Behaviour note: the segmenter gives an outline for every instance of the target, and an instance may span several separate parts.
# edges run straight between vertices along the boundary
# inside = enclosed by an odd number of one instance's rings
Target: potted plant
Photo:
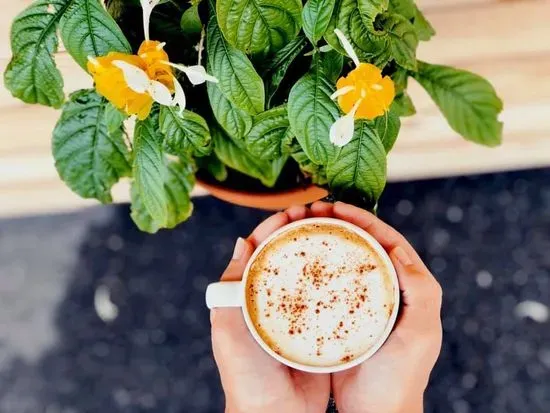
[[[190,192],[197,179],[215,195],[235,203],[276,209],[295,203],[308,203],[327,195],[371,208],[375,205],[386,183],[386,157],[398,137],[401,117],[415,115],[414,105],[407,93],[408,78],[413,77],[428,91],[453,129],[466,139],[489,147],[501,143],[502,125],[497,118],[503,107],[492,86],[485,79],[464,70],[418,61],[415,54],[419,41],[428,41],[434,34],[433,28],[412,0],[121,0],[37,0],[15,18],[11,30],[12,59],[4,74],[5,84],[14,96],[26,102],[63,109],[53,133],[53,155],[60,178],[77,194],[109,204],[111,187],[124,176],[131,179],[131,216],[142,230],[150,232],[173,227],[188,218],[192,210]],[[53,58],[58,49],[58,33],[68,54],[94,79],[94,88],[76,91],[66,99],[63,92],[63,80]],[[136,122],[131,134],[128,120]]]

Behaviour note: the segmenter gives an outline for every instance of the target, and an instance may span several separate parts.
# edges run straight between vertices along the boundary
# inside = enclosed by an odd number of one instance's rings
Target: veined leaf
[[[376,18],[378,14],[385,12],[389,7],[389,0],[358,0],[357,3],[359,9],[362,15],[363,15],[372,21]]]
[[[328,181],[326,174],[326,167],[314,164],[307,156],[303,150],[299,150],[299,151],[292,153],[291,156],[298,164],[301,170],[306,176],[310,178],[312,183],[318,185],[326,185]]]
[[[255,117],[253,126],[245,140],[247,147],[251,154],[263,160],[273,160],[283,156],[283,148],[285,140],[289,135],[292,136],[289,123],[286,104],[266,111]]]
[[[190,217],[193,207],[190,197],[190,193],[195,183],[194,174],[194,169],[192,164],[185,164],[183,160],[167,161],[165,159],[162,188],[166,194],[167,205],[166,203],[167,218],[163,226],[157,220],[152,217],[145,205],[142,193],[135,182],[131,186],[131,216],[134,221],[140,230],[150,233],[155,233],[161,228],[173,228]]]
[[[337,81],[340,76],[343,69],[343,64],[344,60],[342,55],[336,50],[331,50],[331,51],[323,53],[320,59],[319,64],[321,64],[323,70],[326,75],[329,82],[336,84]]]
[[[389,11],[392,13],[398,14],[404,17],[408,20],[413,19],[416,15],[416,6],[414,0],[389,0]]]
[[[105,120],[109,133],[113,133],[118,130],[123,126],[123,122],[129,117],[113,105],[109,101],[105,107],[104,116]]]
[[[208,81],[207,85],[207,89],[209,100],[214,116],[219,124],[232,138],[241,139],[247,134],[252,126],[252,116],[248,113],[232,104],[223,94],[217,84]]]
[[[401,126],[401,122],[397,114],[390,110],[383,116],[376,118],[373,122],[378,135],[385,149],[386,153],[389,153],[393,147],[397,139]]]
[[[16,17],[12,24],[11,31],[11,48],[13,56],[4,73],[4,80],[6,88],[16,97],[27,103],[36,103],[57,108],[61,106],[64,100],[63,85],[63,80],[52,55],[58,50],[58,42],[56,32],[60,18],[73,0],[38,0],[33,3]]]
[[[180,25],[183,32],[190,35],[197,34],[201,32],[203,26],[200,18],[198,8],[198,4],[195,4],[190,7],[184,11],[181,18]]]
[[[211,153],[210,155],[204,157],[196,158],[196,162],[199,168],[208,171],[208,173],[218,181],[221,182],[225,181],[227,179],[228,173],[226,166],[222,163],[215,153]]]
[[[496,146],[500,144],[502,139],[502,124],[497,118],[503,107],[502,102],[493,87],[486,79],[467,71],[450,67],[419,62],[419,72],[412,75],[427,91],[443,113],[451,127],[466,139],[487,146]]]
[[[314,45],[322,38],[328,28],[334,8],[336,0],[308,0],[304,7],[302,12],[303,30],[306,35]]]
[[[117,24],[109,14],[99,0],[72,0],[70,5],[62,16],[60,22],[60,33],[65,47],[69,53],[82,68],[86,69],[88,60],[88,56],[96,57],[105,55],[111,52],[131,53],[131,48],[126,38]]]
[[[133,165],[134,189],[135,194],[132,196],[140,198],[145,210],[158,227],[167,227],[169,218],[168,213],[168,196],[164,187],[166,176],[165,160],[162,150],[163,137],[159,129],[159,120],[158,109],[154,108],[149,117],[142,121],[137,120],[134,133],[134,161]]]
[[[381,24],[387,36],[392,58],[401,66],[407,69],[413,70],[417,70],[416,51],[418,44],[418,38],[413,25],[405,18],[399,15],[393,14],[388,14],[383,16]]]
[[[405,18],[399,15],[390,13],[383,13],[385,4],[378,7],[368,0],[337,0],[333,16],[325,37],[328,43],[341,53],[346,54],[334,32],[334,28],[339,28],[350,41],[361,61],[371,63],[382,68],[392,59],[396,60],[399,65],[407,69],[416,70],[416,50],[418,43],[418,38],[413,25]],[[374,18],[380,14],[379,27],[374,28]]]
[[[416,13],[414,18],[414,22],[413,24],[418,36],[419,40],[424,41],[428,41],[437,33],[433,27],[418,7],[416,7]]]
[[[216,5],[217,20],[226,40],[241,51],[254,55],[264,55],[275,52],[280,49],[297,35],[300,29],[302,5],[301,0],[217,0]]]
[[[374,126],[366,121],[356,121],[353,138],[348,144],[341,148],[326,170],[331,190],[338,194],[348,191],[356,191],[373,203],[377,201],[386,184],[386,152]]]
[[[402,93],[396,96],[393,103],[392,102],[391,110],[401,117],[407,117],[416,114],[416,109],[412,100],[405,90]]]
[[[286,156],[274,161],[264,161],[258,159],[248,152],[240,141],[236,141],[223,134],[222,131],[216,128],[212,128],[212,135],[214,142],[214,151],[217,157],[226,165],[244,174],[260,180],[265,186],[270,187],[274,185],[287,158]]]
[[[405,69],[398,67],[396,71],[391,75],[391,79],[393,80],[395,88],[396,94],[398,94],[402,92],[407,89],[408,86],[409,72]]]
[[[282,49],[277,52],[268,62],[265,66],[264,73],[264,79],[266,83],[266,91],[268,106],[270,105],[272,99],[285,76],[290,66],[303,50],[307,44],[307,41],[304,36],[299,35]]]
[[[298,141],[306,154],[315,164],[326,165],[333,154],[334,146],[329,139],[330,126],[339,118],[340,113],[336,104],[330,97],[334,90],[334,84],[329,81],[323,69],[321,64],[315,64],[311,72],[303,77],[295,84],[290,93],[288,103],[288,116],[291,127],[295,133]]]
[[[109,132],[105,118],[108,102],[91,89],[78,91],[72,94],[68,102],[64,105],[62,114],[55,127],[53,134],[52,148],[56,168],[62,180],[75,192],[84,198],[95,198],[104,203],[112,202],[111,191],[112,186],[123,176],[128,176],[131,170],[128,150],[124,142],[122,125]]]
[[[260,113],[264,110],[265,94],[263,81],[254,68],[252,64],[243,52],[233,47],[226,42],[219,29],[215,16],[212,16],[208,24],[207,45],[209,67],[213,75],[218,78],[219,82],[218,86],[226,98],[233,104],[252,115]]]
[[[332,18],[326,33],[325,38],[330,45],[341,53],[346,55],[345,51],[342,47],[338,38],[334,33],[334,29],[340,29],[353,46],[356,53],[361,61],[371,63],[379,67],[383,67],[391,58],[389,39],[386,33],[382,31],[375,30],[373,23],[377,15],[387,10],[388,6],[388,0],[383,1],[359,0],[337,0]]]
[[[179,156],[190,154],[197,156],[203,156],[211,153],[211,139],[209,129],[205,120],[200,115],[185,109],[180,116],[179,109],[169,106],[161,106],[159,120],[159,124],[160,130],[164,136],[164,147],[168,153]]]

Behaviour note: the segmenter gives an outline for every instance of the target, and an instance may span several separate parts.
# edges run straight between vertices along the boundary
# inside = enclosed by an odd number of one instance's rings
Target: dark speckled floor
[[[208,313],[202,302],[206,284],[218,277],[229,258],[235,237],[249,232],[266,214],[206,198],[197,200],[194,217],[175,231],[150,236],[137,231],[129,219],[126,206],[98,207],[67,215],[0,221],[0,413],[25,413],[222,412],[223,400],[210,350]],[[444,287],[444,348],[428,390],[426,412],[477,413],[548,413],[550,409],[550,252],[550,169],[466,178],[389,185],[381,204],[380,215],[403,232],[419,250]],[[93,297],[100,298],[102,291],[109,291],[116,308],[104,308],[104,316],[114,320],[105,323],[98,315]]]

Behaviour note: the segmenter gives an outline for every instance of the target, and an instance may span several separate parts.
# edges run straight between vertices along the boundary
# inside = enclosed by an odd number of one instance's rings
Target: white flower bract
[[[150,17],[153,10],[155,6],[159,4],[160,0],[139,0],[142,8],[143,16],[144,36],[145,40],[149,40],[149,33]]]
[[[359,99],[348,114],[344,115],[335,121],[331,126],[329,136],[330,142],[339,147],[343,147],[351,141],[354,133],[354,116],[358,109],[362,99]],[[359,66],[360,62],[358,57],[349,40],[348,40],[340,29],[335,29],[334,32],[338,38],[341,44],[348,56],[354,62],[355,66]],[[333,100],[350,92],[356,89],[354,86],[345,86],[334,92],[331,96]]]
[[[334,32],[337,36],[342,46],[346,52],[349,58],[351,58],[356,66],[359,66],[360,62],[358,57],[349,40],[348,40],[340,29],[335,29]]]
[[[331,126],[329,136],[331,143],[339,147],[342,147],[349,143],[352,140],[354,132],[354,117],[357,110],[362,100],[358,100],[350,112],[336,120]]]

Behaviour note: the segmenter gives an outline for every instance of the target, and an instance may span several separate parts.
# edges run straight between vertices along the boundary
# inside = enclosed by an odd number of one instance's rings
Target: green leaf
[[[334,83],[330,82],[323,70],[321,64],[317,64],[313,68],[312,72],[308,73],[297,82],[290,92],[288,103],[288,113],[289,121],[298,141],[306,154],[315,164],[326,165],[334,152],[334,146],[329,139],[329,133],[331,125],[339,118],[340,113],[336,104],[330,97],[334,90]]]
[[[419,70],[414,75],[415,79],[425,88],[445,116],[450,126],[466,139],[487,146],[496,146],[500,144],[502,139],[502,124],[497,118],[503,107],[502,102],[493,87],[486,79],[467,71],[450,67],[419,62]]]
[[[358,0],[358,7],[362,14],[369,17],[373,21],[379,14],[388,10],[389,6],[389,0]]]
[[[196,156],[203,156],[211,153],[211,139],[209,129],[205,120],[200,115],[185,109],[181,115],[179,110],[172,106],[161,106],[159,120],[159,124],[160,130],[165,137],[164,142],[164,147],[168,153],[179,156],[187,154],[192,154]]]
[[[346,54],[334,32],[334,28],[339,28],[349,40],[361,61],[371,63],[381,68],[394,58],[400,66],[416,71],[416,51],[418,40],[414,27],[407,19],[397,14],[383,13],[385,4],[378,5],[367,0],[337,0],[333,16],[325,37],[328,43],[341,53]],[[377,24],[375,29],[374,22],[377,17]]]
[[[416,109],[409,95],[405,91],[400,94],[396,96],[393,103],[392,102],[391,110],[399,116],[402,117],[407,117],[416,114]]]
[[[70,5],[61,18],[60,23],[60,34],[66,49],[79,65],[86,70],[89,55],[95,57],[107,55],[110,52],[132,53],[131,47],[117,24],[107,11],[99,0],[72,0]]]
[[[195,181],[193,173],[194,172],[192,164],[186,164],[179,160],[174,161],[165,161],[163,177],[162,188],[166,195],[167,204],[166,205],[166,220],[163,225],[150,214],[144,202],[144,196],[135,181],[131,188],[131,216],[134,221],[140,230],[150,233],[154,233],[163,228],[173,228],[190,217],[193,207],[190,197],[190,193]]]
[[[339,52],[335,50],[331,50],[331,51],[323,53],[321,58],[319,62],[321,65],[323,70],[327,77],[330,82],[335,84],[340,76],[343,69],[343,65],[344,61],[343,56]]]
[[[11,32],[11,48],[13,56],[4,73],[4,82],[7,89],[16,97],[27,103],[36,103],[57,108],[63,104],[64,98],[62,76],[56,66],[53,55],[58,50],[58,42],[56,33],[59,20],[71,2],[70,0],[37,0],[19,14],[12,23]]]
[[[429,41],[436,33],[435,29],[433,27],[423,14],[417,6],[416,13],[413,24],[418,36],[419,40],[425,41]]]
[[[314,45],[322,38],[328,28],[334,8],[336,0],[308,0],[303,9],[302,13],[303,29],[305,34]]]
[[[200,18],[198,9],[198,5],[193,5],[183,12],[181,19],[180,25],[183,32],[190,35],[197,34],[201,32],[203,27],[202,22]]]
[[[300,35],[290,42],[282,49],[275,53],[265,66],[263,77],[266,83],[266,91],[268,106],[271,104],[271,101],[285,76],[290,66],[300,54],[308,43],[304,36]]]
[[[327,173],[330,189],[338,195],[349,191],[358,192],[372,203],[376,203],[386,184],[386,152],[374,126],[365,121],[356,121],[355,130],[352,140],[338,151],[337,155],[327,168]]]
[[[405,18],[399,15],[393,14],[387,14],[382,17],[381,23],[388,39],[388,43],[390,48],[391,57],[401,66],[407,69],[413,70],[417,70],[416,51],[418,44],[418,38],[413,25]]]
[[[374,120],[374,126],[381,141],[385,149],[386,153],[389,153],[393,147],[397,139],[400,130],[401,124],[399,117],[397,114],[390,110],[391,111],[386,112],[385,116],[380,116]]]
[[[208,81],[207,86],[208,97],[214,116],[218,123],[232,138],[241,139],[247,134],[252,126],[252,116],[234,105],[224,96],[217,84]]]
[[[318,185],[326,185],[328,181],[326,174],[326,167],[314,164],[307,156],[303,150],[299,150],[299,151],[292,153],[291,156],[298,164],[300,168],[304,175],[311,179],[311,183]]]
[[[254,125],[245,139],[247,147],[251,154],[263,160],[271,160],[279,158],[283,155],[283,149],[287,136],[293,137],[290,128],[286,105],[284,105],[269,110],[259,115],[254,118]]]
[[[391,79],[393,80],[395,87],[396,94],[398,94],[402,92],[407,89],[408,85],[409,73],[407,70],[400,67],[397,67],[396,71],[391,75]]]
[[[334,29],[339,28],[351,43],[356,53],[362,62],[366,62],[374,64],[379,67],[383,67],[391,58],[389,40],[387,34],[382,31],[375,30],[374,25],[374,19],[381,13],[387,10],[388,6],[388,0],[373,1],[369,0],[337,0],[332,18],[326,33],[325,38],[330,45],[341,53],[347,55],[340,43],[338,38],[334,33]]]
[[[211,131],[214,142],[214,151],[217,157],[225,164],[231,168],[236,170],[244,174],[260,180],[266,187],[272,187],[275,183],[286,158],[274,161],[264,161],[258,159],[248,152],[244,146],[238,141],[233,140],[227,136],[220,130],[213,127]]]
[[[273,187],[276,183],[283,169],[286,164],[288,159],[288,155],[286,155],[281,157],[270,162],[269,176],[267,178],[263,183],[269,187]]]
[[[416,6],[414,0],[389,0],[389,11],[392,13],[398,14],[404,17],[408,20],[413,19],[416,15]]]
[[[123,123],[128,117],[128,116],[113,105],[110,102],[106,105],[104,113],[104,117],[109,133],[113,133],[118,130],[122,127]]]
[[[213,75],[218,78],[219,82],[218,86],[226,98],[233,104],[252,115],[260,113],[264,111],[265,94],[263,81],[254,68],[252,64],[243,52],[233,47],[227,43],[221,33],[215,18],[213,15],[208,23],[207,43],[208,59],[209,67]]]
[[[56,168],[61,178],[74,192],[85,198],[95,198],[104,203],[112,202],[111,191],[112,186],[122,177],[130,175],[129,153],[123,139],[123,133],[122,124],[110,133],[104,116],[108,106],[108,102],[92,89],[78,91],[70,95],[69,101],[64,105],[62,114],[55,127],[53,134],[52,149]]]
[[[264,55],[275,52],[283,47],[297,35],[300,29],[302,5],[300,0],[217,0],[216,5],[217,18],[220,27],[227,41],[237,48],[249,54],[256,55]]]
[[[166,177],[165,159],[162,150],[162,145],[163,137],[159,129],[159,120],[158,109],[154,108],[149,117],[142,121],[137,120],[134,135],[134,155],[133,172],[135,192],[135,196],[140,198],[143,203],[144,208],[158,227],[165,227],[168,223],[168,196],[164,188],[164,184]]]
[[[225,181],[227,179],[228,173],[226,166],[223,164],[215,154],[214,152],[209,155],[204,157],[197,158],[196,162],[199,168],[205,170],[218,181],[221,182]]]

